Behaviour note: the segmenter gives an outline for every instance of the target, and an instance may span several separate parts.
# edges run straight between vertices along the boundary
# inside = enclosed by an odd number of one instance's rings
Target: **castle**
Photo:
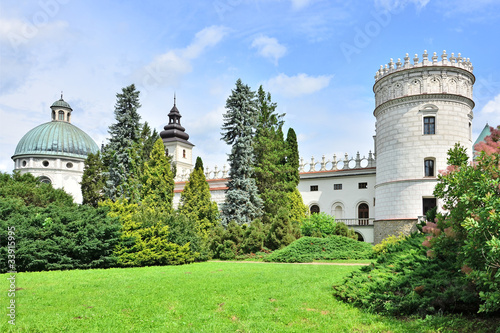
[[[430,209],[439,205],[433,194],[438,172],[447,167],[447,151],[458,142],[472,152],[472,124],[474,103],[472,97],[472,90],[475,80],[471,61],[453,53],[449,56],[445,51],[438,57],[435,52],[431,57],[425,50],[421,60],[416,54],[412,64],[408,55],[394,63],[392,59],[376,72],[373,89],[375,96],[375,107],[373,113],[376,119],[375,150],[362,157],[359,153],[354,157],[345,156],[328,159],[324,156],[319,161],[313,158],[308,162],[300,161],[300,181],[298,188],[311,213],[324,212],[333,216],[355,230],[362,241],[376,244],[389,235],[410,232],[415,229],[416,222]],[[57,187],[63,187],[74,195],[76,202],[81,201],[81,193],[68,183],[78,174],[81,179],[84,154],[98,149],[94,142],[90,143],[84,135],[70,137],[66,134],[41,140],[52,123],[69,125],[70,106],[62,98],[52,105],[52,121],[32,130],[22,138],[13,157],[15,169],[45,177]],[[174,105],[168,114],[169,122],[160,134],[167,152],[171,156],[177,168],[174,205],[179,203],[180,195],[193,167],[192,154],[194,145],[188,141],[189,136],[180,122],[181,116],[174,97]],[[229,169],[225,165],[221,170],[216,166],[213,170],[205,169],[213,200],[220,204],[224,201]],[[61,148],[62,144],[53,144],[58,140],[71,143]],[[33,131],[39,133],[36,140]]]

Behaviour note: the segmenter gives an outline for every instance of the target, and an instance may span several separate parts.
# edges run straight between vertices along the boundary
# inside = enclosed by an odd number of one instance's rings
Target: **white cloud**
[[[430,0],[375,0],[375,4],[376,6],[384,8],[385,10],[392,11],[402,9],[408,5],[409,4],[414,4],[417,8],[419,10],[423,8],[428,4]]]
[[[481,112],[484,114],[500,114],[500,94],[493,99],[488,102],[483,108]]]
[[[192,42],[184,48],[180,49],[170,50],[165,53],[155,57],[151,63],[146,66],[137,74],[136,80],[143,86],[154,86],[166,84],[171,85],[176,85],[182,76],[192,71],[191,61],[199,57],[205,50],[218,44],[228,32],[228,28],[221,26],[212,26],[203,29],[196,34]]]
[[[276,38],[272,38],[267,36],[261,36],[254,39],[251,46],[258,49],[258,53],[263,57],[272,59],[276,66],[277,65],[279,58],[283,57],[286,53],[287,49],[284,45],[280,44]]]
[[[309,5],[312,1],[313,0],[291,0],[292,4],[292,8],[295,10],[299,10]]]
[[[314,93],[328,86],[333,76],[331,75],[322,75],[315,77],[309,76],[306,74],[302,73],[295,76],[288,76],[282,73],[277,76],[267,81],[268,90],[278,93],[288,97],[296,97]]]

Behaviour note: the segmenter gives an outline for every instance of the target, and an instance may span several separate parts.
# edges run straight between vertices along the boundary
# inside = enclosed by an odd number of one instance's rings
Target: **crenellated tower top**
[[[472,73],[474,70],[469,58],[463,58],[459,52],[456,58],[453,52],[449,57],[445,49],[440,57],[441,61],[435,51],[429,60],[429,55],[425,49],[422,57],[422,61],[419,60],[418,54],[415,54],[412,65],[410,62],[410,58],[407,52],[404,58],[402,63],[400,57],[396,63],[393,62],[393,58],[390,59],[389,63],[385,65],[381,65],[379,70],[375,73],[375,81],[377,81],[389,74],[407,69],[430,66],[445,66],[461,68]]]

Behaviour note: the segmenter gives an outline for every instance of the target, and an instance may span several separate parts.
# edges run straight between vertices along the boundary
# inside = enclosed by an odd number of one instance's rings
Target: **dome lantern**
[[[61,121],[70,123],[71,112],[73,111],[71,107],[67,102],[63,100],[63,94],[61,91],[61,98],[53,103],[50,108],[51,108],[52,112],[52,121]]]

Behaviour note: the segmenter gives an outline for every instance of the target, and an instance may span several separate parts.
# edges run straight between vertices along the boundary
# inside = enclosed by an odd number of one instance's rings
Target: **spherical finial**
[[[424,54],[427,54],[427,50],[424,50]]]

